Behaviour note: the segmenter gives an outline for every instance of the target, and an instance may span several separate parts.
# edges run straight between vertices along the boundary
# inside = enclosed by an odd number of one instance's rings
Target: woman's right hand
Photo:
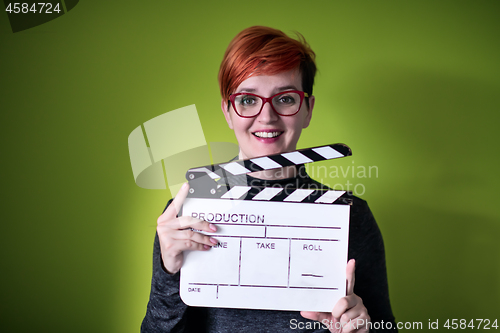
[[[192,230],[193,229],[209,232],[214,232],[217,230],[216,226],[203,220],[187,216],[177,217],[180,210],[189,190],[189,185],[185,182],[172,202],[162,215],[157,219],[157,232],[159,239],[163,264],[166,271],[170,274],[176,274],[180,269],[183,262],[183,251],[188,250],[209,250],[211,246],[215,245],[219,242],[211,237]]]

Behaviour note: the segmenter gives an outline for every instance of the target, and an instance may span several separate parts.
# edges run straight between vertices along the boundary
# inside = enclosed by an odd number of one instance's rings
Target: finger
[[[218,242],[215,238],[201,234],[192,230],[177,230],[179,231],[175,231],[172,235],[172,239],[179,240],[189,240],[193,241],[197,243],[204,244],[210,246],[216,245]]]
[[[355,306],[349,309],[341,315],[340,320],[343,322],[354,321],[356,318],[361,317],[359,318],[364,318],[367,316],[367,312],[365,307],[363,304],[362,300],[358,297],[356,298],[358,298]]]
[[[355,275],[355,261],[356,260],[352,259],[347,263],[346,272],[347,285],[346,292],[346,296],[351,295],[354,293]]]
[[[339,300],[335,305],[332,311],[331,315],[338,320],[340,320],[340,317],[346,312],[350,309],[356,306],[358,302],[357,297],[356,295],[350,295],[339,299]]]
[[[174,219],[179,213],[183,203],[188,194],[189,190],[189,186],[188,183],[184,183],[172,202],[162,215],[162,216],[165,220]]]
[[[217,227],[213,224],[203,220],[189,216],[181,216],[181,217],[169,220],[163,220],[158,223],[158,227],[166,227],[170,229],[176,230],[193,229],[197,229],[194,231],[217,232]]]
[[[181,210],[181,208],[189,192],[189,185],[188,183],[184,183],[172,202],[172,204],[175,208],[176,216],[178,215]]]
[[[213,224],[201,219],[195,218],[188,216],[184,216],[176,219],[176,222],[172,225],[179,229],[193,228],[201,231],[212,232],[213,232],[217,231],[217,227]]]
[[[158,224],[157,228],[157,232],[160,237],[160,242],[163,237],[167,237],[172,238],[172,235],[177,231],[183,231],[198,232],[201,234],[208,232],[212,233],[217,231],[217,227],[214,225],[205,221],[187,216],[165,221]]]
[[[350,323],[344,326],[343,333],[356,332],[365,328],[367,328],[368,322],[371,320],[365,308],[362,303],[358,303],[355,307],[349,310],[341,316],[340,322]]]
[[[197,223],[204,221],[200,219],[189,216],[183,216],[176,218],[177,217],[172,218],[168,218],[164,215],[161,215],[158,219],[158,226],[165,225],[170,228],[173,229],[184,229],[188,228]]]
[[[196,242],[190,239],[185,239],[183,240],[173,240],[173,244],[169,250],[169,252],[172,256],[176,256],[181,253],[188,250],[195,251],[202,251],[207,250],[211,248],[212,247],[206,244]]]
[[[306,318],[307,319],[313,320],[321,322],[326,319],[327,320],[329,321],[332,320],[332,314],[327,312],[315,312],[305,311],[301,311],[300,313],[302,317]]]

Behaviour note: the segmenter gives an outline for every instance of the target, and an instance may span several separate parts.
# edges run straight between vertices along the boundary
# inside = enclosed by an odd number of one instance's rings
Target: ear
[[[230,129],[234,130],[230,114],[228,107],[227,101],[221,100],[221,108],[222,110],[227,123]]]
[[[313,108],[314,108],[315,98],[314,96],[310,96],[309,99],[309,104],[308,113],[304,119],[303,128],[307,128],[309,125],[311,120]]]

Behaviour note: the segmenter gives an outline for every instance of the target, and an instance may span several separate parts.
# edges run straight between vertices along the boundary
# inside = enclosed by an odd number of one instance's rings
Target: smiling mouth
[[[274,138],[279,136],[284,132],[280,131],[276,131],[274,132],[253,132],[252,134],[257,137],[260,138]]]

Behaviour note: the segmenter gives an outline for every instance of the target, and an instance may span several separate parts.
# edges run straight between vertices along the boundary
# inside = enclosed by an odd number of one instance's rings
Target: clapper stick
[[[310,190],[298,189],[291,193],[286,193],[276,188],[261,188],[246,186],[234,186],[230,188],[221,185],[216,182],[218,179],[261,171],[274,169],[339,158],[353,155],[351,150],[346,144],[331,144],[331,145],[308,148],[290,152],[219,164],[211,165],[189,169],[186,174],[186,178],[189,182],[190,190],[188,197],[255,200],[273,200],[289,202],[304,202],[333,203],[346,192],[344,191]],[[344,198],[345,203],[350,203],[349,199]]]

